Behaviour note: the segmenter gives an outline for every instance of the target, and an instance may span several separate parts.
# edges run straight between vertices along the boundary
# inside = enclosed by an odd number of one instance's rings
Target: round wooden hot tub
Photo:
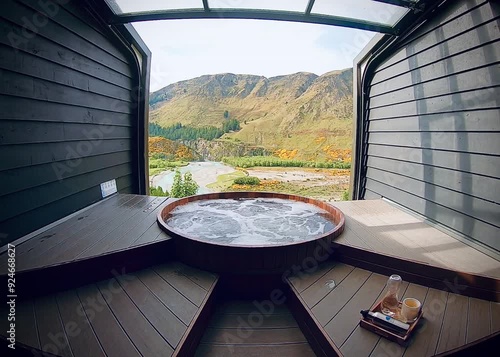
[[[327,259],[332,252],[331,242],[341,234],[344,228],[344,215],[340,210],[324,202],[300,196],[265,192],[225,192],[198,195],[179,199],[166,205],[158,214],[158,223],[165,232],[173,237],[178,259],[190,265],[213,272],[243,274],[258,274],[281,273],[294,267],[308,269]],[[297,226],[282,225],[283,221],[292,222],[299,222]],[[226,216],[218,220],[220,210],[225,210]],[[177,218],[182,210],[187,212],[185,217]],[[249,230],[243,229],[250,224],[253,228]],[[246,223],[247,219],[253,219],[252,223]],[[284,227],[285,233],[279,231]],[[225,230],[230,230],[226,235]]]

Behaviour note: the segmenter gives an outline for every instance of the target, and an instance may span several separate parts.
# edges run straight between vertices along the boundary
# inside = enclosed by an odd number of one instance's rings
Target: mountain
[[[150,94],[150,121],[163,126],[168,126],[178,123],[195,127],[210,126],[221,127],[224,121],[235,118],[240,121],[241,131],[225,134],[223,139],[239,141],[253,145],[259,145],[271,150],[280,149],[298,149],[300,158],[311,158],[328,146],[340,149],[349,149],[352,141],[352,69],[331,72],[318,76],[312,73],[301,72],[293,74],[268,78],[261,76],[228,73],[204,76],[172,84]]]

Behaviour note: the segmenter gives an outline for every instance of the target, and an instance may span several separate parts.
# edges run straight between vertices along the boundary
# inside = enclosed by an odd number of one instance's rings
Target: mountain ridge
[[[253,145],[261,145],[271,150],[280,148],[293,149],[298,148],[302,157],[313,155],[327,145],[343,149],[350,148],[351,143],[352,109],[352,68],[331,71],[319,76],[313,73],[301,72],[267,78],[263,76],[246,74],[223,73],[212,75],[205,75],[171,84],[150,94],[151,121],[163,126],[167,126],[177,123],[193,126],[221,126],[225,119],[231,118],[239,120],[242,128],[239,132],[225,134],[224,138],[243,142]]]

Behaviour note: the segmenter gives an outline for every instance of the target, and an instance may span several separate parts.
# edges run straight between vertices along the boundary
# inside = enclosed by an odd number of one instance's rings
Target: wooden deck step
[[[200,319],[205,319],[213,300],[214,290],[219,277],[214,274],[189,267],[177,262],[169,262],[136,272],[121,275],[77,288],[22,301],[18,303],[17,340],[17,348],[50,353],[57,356],[167,356],[189,352],[190,345],[197,345],[196,334],[201,335],[198,330],[206,325],[204,321],[200,327]],[[7,319],[2,319],[2,330],[0,334],[5,341],[7,328],[6,323]],[[1,316],[6,316],[6,309],[2,306]]]
[[[460,286],[460,294],[483,299],[500,301],[500,254],[492,252],[486,254],[474,248],[473,243],[458,239],[436,228],[420,217],[414,215],[382,199],[372,200],[334,202],[333,205],[341,210],[345,214],[346,226],[344,232],[334,240],[335,249],[334,259],[384,275],[395,273],[406,276],[407,280],[437,289],[455,289]]]
[[[346,222],[346,230],[334,241],[343,246],[351,247],[383,255],[398,257],[408,261],[417,262],[442,268],[496,279],[500,279],[500,254],[492,251],[486,254],[472,247],[473,242],[462,241],[436,228],[420,217],[412,214],[382,199],[368,200],[332,202],[332,205],[340,209],[344,214]]]
[[[274,305],[263,309],[251,301],[245,301],[233,300],[220,304],[210,321],[196,352],[196,356],[276,356],[299,357],[316,356],[286,305]]]
[[[311,331],[307,338],[314,337],[313,346],[323,351],[325,356],[429,356],[465,348],[482,339],[498,338],[499,303],[465,296],[412,283],[404,282],[400,292],[401,298],[414,297],[423,302],[424,317],[409,346],[404,348],[360,327],[360,310],[368,309],[382,298],[387,277],[370,271],[338,262],[330,261],[325,263],[313,272],[301,274],[288,279],[291,290],[289,300],[292,311],[301,322],[302,330]]]
[[[126,194],[117,194],[102,201],[88,209],[84,209],[71,217],[31,237],[23,237],[18,240],[19,244],[13,242],[16,246],[17,272],[29,271],[98,257],[138,247],[155,242],[171,239],[158,226],[156,221],[157,213],[169,198]],[[0,272],[4,272],[6,268],[6,251],[0,254]]]

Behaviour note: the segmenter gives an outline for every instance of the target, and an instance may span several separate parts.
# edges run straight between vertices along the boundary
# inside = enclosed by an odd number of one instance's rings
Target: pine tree
[[[186,172],[184,175],[184,179],[183,186],[184,196],[189,196],[194,195],[198,192],[199,186],[193,179],[192,176],[191,172]]]
[[[183,189],[182,178],[181,174],[179,170],[176,170],[175,175],[173,181],[173,185],[172,185],[170,193],[171,197],[177,198],[184,197],[183,194]]]
[[[178,198],[194,195],[198,192],[199,186],[193,179],[191,172],[186,172],[183,178],[179,170],[176,170],[170,194],[171,197]]]

